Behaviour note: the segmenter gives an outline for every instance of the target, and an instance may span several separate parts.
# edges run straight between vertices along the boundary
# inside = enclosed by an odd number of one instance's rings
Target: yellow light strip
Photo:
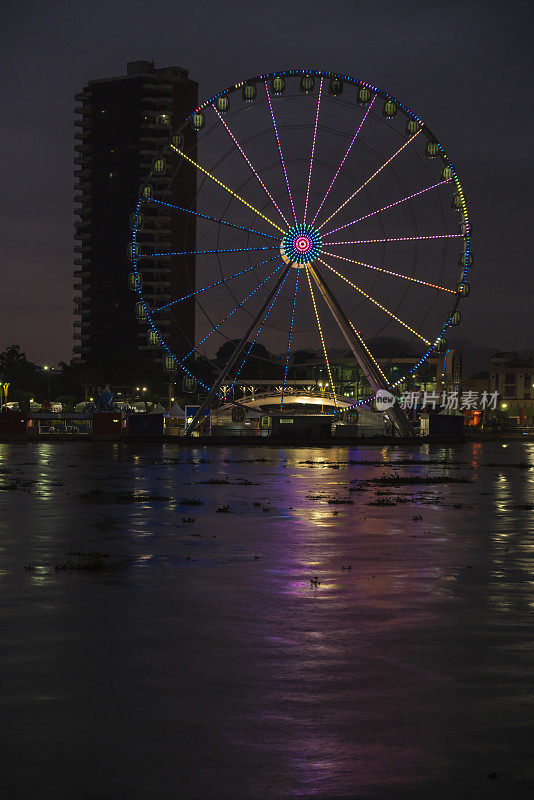
[[[321,259],[318,259],[321,263],[365,297],[400,324],[424,342],[428,347],[432,343],[429,341],[394,314],[369,295],[332,267]]]
[[[375,359],[358,330],[354,326],[351,321],[347,318],[350,325],[354,332],[358,338],[361,344],[375,365],[378,371],[385,382],[387,386],[390,382],[383,372],[377,360]]]
[[[319,332],[321,340],[326,364],[333,395],[334,395],[334,402],[336,409],[338,406],[337,398],[333,381],[324,338],[321,326],[316,302],[314,296],[308,267],[305,267],[311,296],[314,309]]]
[[[407,280],[439,290],[453,294],[456,294],[456,290],[453,290],[428,282],[398,273],[363,262],[338,255],[329,252],[323,251],[325,255],[368,268],[374,270],[382,272],[389,275]]]
[[[280,233],[285,234],[286,232],[249,203],[224,184],[200,165],[193,160],[179,149],[173,145],[171,145],[172,149],[174,150],[182,157],[222,188],[263,219],[277,229]]]
[[[328,217],[316,230],[320,230],[340,211],[344,208],[347,203],[352,199],[372,181],[396,156],[400,154],[405,147],[407,147],[421,132],[421,128],[403,144],[399,149],[370,176],[365,183],[360,186],[352,195],[347,198],[343,204]]]

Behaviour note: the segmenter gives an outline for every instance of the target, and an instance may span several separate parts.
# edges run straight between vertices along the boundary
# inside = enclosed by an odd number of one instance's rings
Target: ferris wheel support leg
[[[199,421],[211,404],[220,387],[242,352],[246,345],[250,337],[287,275],[291,267],[287,266],[284,270],[282,274],[263,304],[240,341],[215,382],[207,396],[202,403],[191,422],[186,428],[185,435],[190,436],[197,426]]]
[[[311,265],[308,269],[339,327],[342,333],[371,386],[376,391],[380,389],[388,389],[387,385],[373,361],[355,334],[346,315],[340,306],[317,266]],[[387,412],[389,417],[393,422],[400,435],[408,437],[415,437],[415,431],[399,405],[395,403]]]

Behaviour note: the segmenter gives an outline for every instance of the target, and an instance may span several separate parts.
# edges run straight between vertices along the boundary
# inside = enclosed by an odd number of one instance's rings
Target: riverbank
[[[60,442],[109,441],[117,443],[133,443],[137,442],[175,444],[181,447],[187,447],[198,444],[203,446],[272,447],[288,446],[293,447],[309,446],[315,447],[362,446],[397,446],[419,444],[450,445],[466,442],[510,442],[517,441],[534,442],[534,433],[523,433],[516,432],[466,433],[463,437],[443,436],[417,436],[413,438],[394,436],[309,438],[294,436],[275,437],[269,436],[197,436],[191,437],[167,435],[133,435],[123,434],[101,437],[88,434],[65,433],[28,434],[8,436],[0,436],[0,445],[18,441],[45,442],[49,441]]]

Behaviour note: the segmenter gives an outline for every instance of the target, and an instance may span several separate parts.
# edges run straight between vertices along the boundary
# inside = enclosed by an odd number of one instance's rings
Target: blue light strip
[[[195,346],[189,353],[187,353],[179,363],[181,363],[193,353],[198,352],[198,348],[216,331],[219,329],[222,324],[226,321],[264,285],[272,276],[284,266],[279,264],[254,290],[235,306],[233,310],[228,314],[199,342]]]
[[[174,362],[178,364],[185,373],[199,384],[204,389],[209,393],[212,389],[206,384],[195,376],[182,362],[177,360],[176,357],[162,337],[159,330],[154,324],[151,314],[146,304],[139,286],[139,274],[137,266],[137,258],[135,257],[136,243],[136,236],[137,230],[135,227],[132,234],[132,246],[134,255],[133,262],[134,271],[136,278],[140,300],[145,310],[149,324],[159,343],[173,360]],[[136,207],[136,215],[138,215],[143,200],[139,200]],[[221,398],[221,394],[217,392],[217,396]]]
[[[284,378],[281,401],[280,411],[282,412],[286,386],[291,345],[294,322],[296,302],[299,279],[300,271],[298,268],[296,271],[296,278],[293,304],[290,327],[285,368]]]
[[[161,201],[150,198],[143,198],[143,202],[149,202],[161,205],[179,211],[186,213],[224,225],[246,231],[250,233],[279,240],[279,237],[242,226],[222,220],[223,219],[214,218],[208,215]]]
[[[277,258],[277,256],[273,256],[267,260],[254,265],[234,274],[226,277],[212,284],[197,290],[194,292],[164,305],[153,309],[151,313],[156,313],[187,299],[193,297],[198,294],[220,285],[236,277],[240,276],[265,264],[271,262]]]
[[[145,253],[137,255],[137,258],[149,258],[147,259],[166,256],[181,256],[196,255],[213,254],[234,253],[241,252],[268,251],[279,250],[279,248],[270,246],[261,246],[257,247],[222,249],[218,250],[190,251],[177,251],[157,252],[150,254]]]
[[[267,319],[286,281],[289,274],[289,269],[276,293],[251,343],[244,358],[239,367],[231,385],[229,391],[233,389],[241,370],[245,363],[253,347],[256,342]]]

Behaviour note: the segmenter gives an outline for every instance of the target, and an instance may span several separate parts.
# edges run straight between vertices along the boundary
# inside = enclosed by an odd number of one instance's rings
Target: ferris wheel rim
[[[465,232],[463,236],[465,247],[464,251],[465,255],[465,265],[459,282],[456,291],[446,289],[452,294],[456,294],[456,300],[438,336],[433,342],[428,342],[428,349],[409,369],[410,373],[415,370],[434,352],[435,352],[439,342],[443,339],[444,334],[451,325],[452,319],[460,304],[462,297],[461,289],[466,285],[466,280],[470,265],[470,226],[468,213],[462,188],[451,160],[439,142],[434,136],[428,127],[419,116],[414,113],[409,107],[393,95],[375,86],[360,79],[334,72],[316,69],[295,69],[267,73],[236,83],[201,103],[184,121],[177,131],[181,131],[184,127],[194,116],[211,105],[217,116],[221,118],[221,115],[213,104],[220,98],[240,90],[244,86],[254,84],[261,82],[265,83],[268,103],[272,114],[272,109],[270,95],[267,86],[267,81],[280,77],[297,77],[310,76],[321,79],[321,85],[324,78],[335,78],[356,86],[362,86],[375,93],[373,100],[369,105],[364,116],[363,123],[371,109],[372,105],[378,96],[395,103],[408,117],[417,121],[420,126],[420,132],[424,134],[429,141],[435,142],[440,151],[443,162],[452,169],[452,175],[451,184],[455,184],[457,190],[461,198],[462,206],[463,221],[465,225]],[[193,378],[204,388],[209,389],[209,387],[201,381],[188,370],[182,362],[188,357],[186,356],[179,360],[172,351],[158,327],[154,322],[152,315],[155,309],[150,309],[147,305],[144,298],[141,284],[139,280],[138,262],[138,258],[143,257],[136,254],[136,241],[137,227],[135,227],[132,237],[133,251],[134,255],[133,259],[133,267],[137,282],[137,290],[149,324],[151,329],[155,332],[157,340],[167,353],[184,371],[188,375]],[[291,196],[291,191],[286,173],[285,178],[295,220],[297,222],[296,216]],[[308,204],[308,198],[310,185],[312,161],[310,161],[310,173],[308,181],[305,211],[305,217]],[[325,239],[334,233],[338,233],[342,229],[349,226],[345,225],[324,234]],[[136,208],[136,215],[139,215],[143,202],[143,198],[139,198]],[[402,378],[395,382],[390,384],[388,388],[393,388],[405,379],[406,376],[402,376]],[[317,132],[317,120],[319,113],[319,104],[318,102],[314,138],[314,148],[315,144],[315,136]],[[353,407],[369,402],[369,398],[353,403]],[[327,196],[325,196],[316,213],[314,219],[316,219]],[[269,194],[273,207],[278,208],[277,204]],[[331,253],[324,253],[329,257],[340,258]],[[293,327],[294,311],[295,310],[293,306],[293,314],[291,322],[291,331]],[[330,215],[332,216],[322,224],[319,229],[323,227],[334,215]],[[273,116],[273,122],[275,126],[276,137],[278,141],[278,135],[276,129],[276,124]],[[327,192],[327,195],[337,175],[337,172]],[[283,166],[283,156],[280,148],[281,161]],[[413,238],[440,238],[439,237],[415,237]],[[168,148],[167,145],[162,152],[166,152]],[[324,265],[331,269],[327,263],[323,262]],[[331,242],[332,246],[337,242]],[[242,227],[237,224],[236,228]],[[153,174],[151,170],[149,177]],[[233,223],[222,223],[231,225]],[[226,277],[224,282],[230,278]],[[220,223],[223,220],[216,220]],[[295,287],[298,288],[298,281]],[[196,352],[196,346],[193,351]]]

